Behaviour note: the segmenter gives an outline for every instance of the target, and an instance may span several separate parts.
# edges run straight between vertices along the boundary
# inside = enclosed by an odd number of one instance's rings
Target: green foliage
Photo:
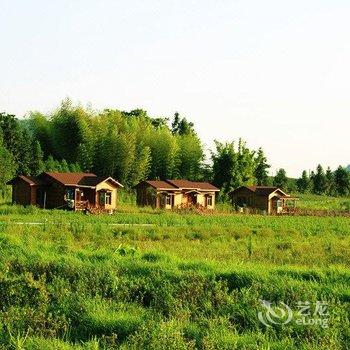
[[[297,184],[298,192],[302,193],[306,193],[310,190],[311,186],[310,180],[307,174],[306,170],[305,169],[302,173],[302,177],[297,180]]]
[[[314,193],[318,194],[322,194],[326,192],[327,186],[327,178],[321,165],[318,165],[316,171],[316,172],[313,178],[313,189]]]
[[[213,163],[213,181],[215,185],[222,189],[220,195],[223,197],[230,191],[242,185],[252,185],[255,181],[255,152],[248,149],[244,141],[240,139],[236,151],[234,142],[228,143],[221,143],[215,140],[216,150],[211,155]]]
[[[340,195],[345,196],[350,194],[350,173],[344,168],[340,166],[339,166],[334,173],[334,184],[336,193]]]
[[[6,184],[14,175],[16,170],[16,165],[13,159],[13,157],[11,153],[4,147],[3,143],[2,132],[0,128],[0,197],[5,197],[8,191]]]
[[[84,216],[79,213],[1,206],[0,245],[1,252],[0,261],[0,348],[49,349],[236,349],[272,348],[281,349],[345,349],[349,341],[349,293],[348,289],[350,256],[348,251],[350,232],[347,217],[281,217],[252,215],[248,216],[225,214],[198,215],[161,212],[148,209],[120,212],[115,215],[99,216]],[[329,304],[328,328],[313,326],[299,326],[292,322],[282,327],[273,326],[268,329],[258,321],[257,313],[262,310],[258,299],[284,302],[294,309],[297,301],[309,301],[326,300]],[[17,224],[35,221],[38,225]]]
[[[1,128],[3,146],[11,153],[13,161],[15,162],[17,174],[30,174],[30,166],[32,155],[31,144],[32,146],[32,141],[31,137],[29,133],[25,128],[21,126],[17,119],[12,115],[0,113],[0,130]]]
[[[77,171],[93,172],[100,176],[111,176],[117,178],[128,190],[146,178],[160,179],[181,178],[197,181],[211,181],[221,189],[219,196],[222,202],[228,199],[228,192],[242,185],[269,185],[273,182],[277,186],[291,192],[296,192],[346,196],[350,193],[349,172],[340,166],[334,173],[328,168],[326,174],[320,165],[308,178],[306,172],[297,180],[288,178],[284,170],[280,170],[273,180],[268,175],[269,164],[261,147],[256,151],[248,148],[243,140],[239,139],[238,144],[216,142],[215,150],[211,152],[212,165],[205,161],[205,149],[194,129],[194,124],[176,113],[169,126],[169,118],[152,118],[141,108],[129,112],[114,110],[105,110],[97,112],[79,105],[75,105],[67,98],[56,111],[47,115],[37,112],[30,113],[27,119],[19,120],[12,115],[0,113],[0,128],[3,140],[0,149],[0,156],[4,163],[0,181],[1,192],[5,193],[5,182],[13,175],[37,175],[44,171],[72,172]]]
[[[193,123],[189,122],[184,118],[175,117],[170,130],[167,118],[150,118],[145,111],[140,109],[129,112],[121,112],[117,110],[105,110],[98,113],[80,106],[74,106],[70,100],[66,99],[56,111],[50,115],[44,115],[37,112],[31,113],[26,124],[34,141],[34,156],[30,163],[30,171],[25,168],[27,161],[22,161],[21,167],[17,172],[36,174],[43,168],[49,171],[73,171],[78,164],[80,170],[88,172],[92,171],[101,176],[113,176],[123,183],[127,188],[131,188],[142,180],[148,177],[165,179],[177,177],[195,180],[202,179],[202,164],[204,157],[203,145],[194,130]],[[19,133],[27,131],[11,116],[4,115],[4,128],[9,138],[8,142],[15,138],[14,133],[8,132],[15,128]],[[20,159],[16,152],[15,162]],[[32,154],[26,150],[23,154]],[[45,159],[43,167],[42,159]]]
[[[194,125],[192,122],[188,122],[186,118],[181,118],[178,112],[174,113],[174,117],[171,125],[172,131],[173,134],[186,135],[194,134]]]
[[[259,148],[256,155],[255,161],[256,165],[255,166],[254,175],[256,180],[256,184],[260,186],[265,184],[265,186],[269,184],[268,170],[271,166],[267,163],[267,159],[265,156],[262,148]]]
[[[286,171],[282,168],[278,170],[274,178],[273,179],[273,185],[283,190],[287,190],[288,180],[288,179],[286,175]]]
[[[39,140],[35,140],[33,146],[32,145],[33,153],[32,158],[30,166],[30,171],[31,175],[37,175],[41,174],[44,170],[45,168],[45,164],[43,160],[43,152],[41,148]]]

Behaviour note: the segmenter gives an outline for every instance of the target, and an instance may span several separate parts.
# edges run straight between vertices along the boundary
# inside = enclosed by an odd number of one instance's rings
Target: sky
[[[172,116],[176,111],[195,123],[196,130],[208,149],[213,148],[213,140],[230,141],[243,138],[251,148],[263,147],[271,166],[272,175],[279,168],[285,168],[289,176],[299,176],[303,169],[314,169],[318,163],[333,168],[350,163],[350,2],[346,0],[227,0],[176,1],[58,0],[0,0],[0,111],[12,113],[21,118],[33,110],[48,112],[53,111],[66,96],[83,105],[90,105],[95,109],[114,108],[122,110],[141,108],[153,116]]]

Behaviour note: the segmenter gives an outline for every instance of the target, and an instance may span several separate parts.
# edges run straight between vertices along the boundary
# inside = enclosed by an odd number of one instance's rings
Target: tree
[[[255,151],[250,149],[246,146],[246,142],[240,138],[238,143],[237,158],[237,163],[238,167],[237,172],[237,180],[241,179],[239,180],[242,182],[238,185],[250,185],[254,184],[255,180],[254,174],[255,164],[254,157],[255,159]]]
[[[82,170],[79,165],[78,163],[72,163],[70,164],[69,165],[69,172],[82,172]]]
[[[335,189],[338,195],[345,196],[350,194],[350,174],[344,167],[340,166],[335,170],[334,175],[334,177]]]
[[[179,147],[178,155],[177,160],[177,171],[180,177],[190,180],[196,180],[200,177],[201,167],[202,162],[204,158],[203,148],[200,140],[195,133],[176,135],[176,140]]]
[[[3,198],[7,194],[8,188],[9,187],[5,184],[15,175],[16,169],[16,165],[13,159],[11,152],[6,149],[3,143],[3,138],[1,128],[0,130],[0,194]]]
[[[149,147],[142,144],[138,144],[136,148],[136,153],[137,155],[132,166],[132,172],[130,173],[130,177],[129,181],[131,187],[136,185],[142,180],[147,178],[150,170],[151,156],[151,152]]]
[[[237,159],[234,142],[228,143],[221,143],[215,140],[216,151],[212,151],[211,156],[213,164],[212,168],[213,174],[213,182],[217,187],[221,188],[221,196],[233,189],[237,186],[236,172],[237,166]]]
[[[92,152],[89,149],[88,145],[84,143],[80,143],[77,150],[77,162],[82,170],[85,172],[89,172],[92,170],[93,166]]]
[[[288,179],[286,175],[286,171],[282,168],[280,168],[277,172],[273,180],[273,185],[283,190],[286,190],[287,188],[288,183]]]
[[[261,186],[262,185],[268,185],[269,180],[268,177],[268,170],[271,166],[267,163],[267,159],[265,156],[262,148],[260,147],[257,152],[257,154],[255,160],[256,166],[255,164],[254,177],[255,175],[257,185]]]
[[[181,118],[178,112],[177,111],[174,115],[173,121],[171,126],[172,128],[172,133],[182,135],[194,133],[194,125],[192,122],[188,122],[186,118]]]
[[[288,178],[287,184],[286,188],[288,192],[294,193],[297,192],[298,189],[297,184],[297,180],[293,178]]]
[[[327,167],[326,174],[325,173],[326,181],[326,188],[325,193],[330,196],[335,194],[335,190],[334,175],[330,168],[331,167]]]
[[[14,115],[4,114],[6,113],[0,113],[0,127],[2,131],[3,145],[12,155],[13,160],[16,164],[17,174],[26,175],[30,175],[30,165],[32,154],[31,146],[32,142],[32,138],[27,129],[21,126],[21,125],[15,117]]]
[[[70,168],[66,160],[64,159],[63,158],[60,162],[59,168],[60,170],[60,172],[70,172]]]
[[[310,189],[311,183],[306,170],[305,169],[302,173],[301,177],[298,179],[297,180],[297,186],[298,192],[303,193],[305,193],[309,191]]]
[[[92,131],[89,124],[91,121],[91,117],[89,113],[80,106],[74,107],[69,99],[67,99],[62,102],[60,107],[51,117],[51,133],[53,149],[53,156],[57,159],[66,159],[69,163],[77,161],[79,146],[81,144],[85,144],[87,150],[91,150],[89,146],[92,141]]]
[[[52,128],[52,124],[49,119],[44,115],[38,112],[32,112],[29,116],[29,128],[35,140],[39,141],[41,147],[45,158],[52,154],[53,154],[53,148],[52,141],[53,143]]]
[[[317,167],[315,177],[314,175],[313,182],[313,189],[314,193],[319,194],[325,194],[327,187],[327,179],[323,169],[321,165],[319,164]]]
[[[244,142],[240,138],[237,149],[236,151],[234,142],[227,143],[221,143],[215,140],[216,151],[211,153],[211,156],[213,164],[213,183],[221,189],[220,195],[222,199],[232,190],[243,185],[250,185],[254,183],[254,169],[255,164],[254,160],[255,152],[247,148]]]
[[[178,169],[178,164],[179,146],[177,142],[175,137],[173,136],[168,128],[160,128],[162,129],[153,130],[149,136],[150,136],[147,143],[145,143],[149,145],[151,152],[151,161],[150,174],[151,178],[167,179],[179,176]]]
[[[50,155],[44,163],[45,163],[45,171],[50,172],[51,172],[57,171],[57,165],[52,155]]]
[[[45,167],[45,165],[43,159],[43,153],[40,144],[38,140],[35,140],[33,146],[32,145],[33,151],[33,153],[31,161],[30,168],[31,175],[38,175],[44,171]]]

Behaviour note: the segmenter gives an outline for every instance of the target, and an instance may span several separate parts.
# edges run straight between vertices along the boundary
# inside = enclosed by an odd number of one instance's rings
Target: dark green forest
[[[224,201],[229,191],[241,185],[274,185],[291,192],[311,193],[341,196],[350,195],[350,172],[344,167],[340,166],[334,171],[328,168],[326,172],[320,164],[311,174],[304,171],[299,179],[289,179],[284,169],[279,169],[274,177],[269,176],[270,166],[262,148],[255,150],[249,149],[243,140],[239,139],[235,142],[223,142],[215,141],[215,148],[210,152],[210,156],[206,158],[204,147],[195,130],[194,124],[176,113],[170,118],[153,118],[140,108],[129,112],[109,109],[97,112],[91,109],[72,104],[70,100],[66,98],[54,112],[47,114],[32,112],[22,119],[7,113],[0,113],[0,190],[3,197],[7,194],[6,182],[16,175],[37,175],[44,171],[74,172],[78,171],[91,172],[103,176],[111,176],[119,180],[128,190],[143,179],[157,179],[180,178],[201,181],[210,181],[222,189],[220,196]]]

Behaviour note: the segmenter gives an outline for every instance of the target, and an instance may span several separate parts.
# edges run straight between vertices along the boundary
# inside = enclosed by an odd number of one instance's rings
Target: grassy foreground
[[[110,216],[91,216],[61,211],[45,211],[34,208],[0,206],[0,349],[236,349],[348,349],[350,342],[350,223],[347,217],[273,217],[253,215],[247,216],[227,214],[202,215],[169,213],[149,210],[125,210]],[[259,321],[258,312],[264,312],[260,299],[277,303],[282,301],[293,309],[293,320],[287,324],[274,324],[267,326]],[[309,301],[314,314],[317,301],[328,302],[327,326],[298,324],[294,321],[297,315],[299,301]]]

